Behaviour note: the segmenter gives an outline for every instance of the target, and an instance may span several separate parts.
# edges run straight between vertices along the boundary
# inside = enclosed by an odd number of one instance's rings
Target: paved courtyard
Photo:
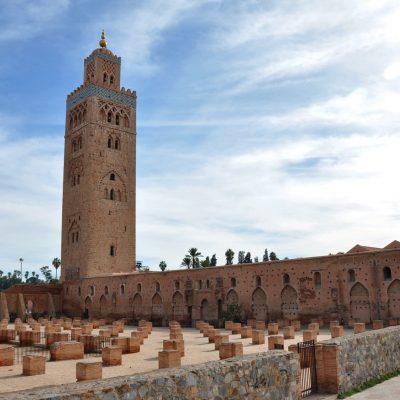
[[[22,363],[9,367],[0,367],[0,393],[29,389],[37,387],[76,382],[75,367],[77,360],[49,362],[46,365],[46,375],[22,376]],[[162,350],[163,340],[169,339],[169,329],[156,327],[142,346],[139,353],[127,354],[123,355],[121,366],[103,367],[103,378],[127,375],[158,369],[158,352]],[[203,336],[198,330],[189,328],[182,328],[185,344],[185,355],[182,359],[182,365],[188,365],[202,363],[208,361],[219,360],[219,352],[214,349],[214,343],[208,343],[208,339]],[[241,339],[240,334],[234,335],[230,334],[230,341],[242,341],[244,354],[249,354],[267,351],[267,345],[252,345],[251,339]],[[285,341],[285,349],[292,344],[302,341],[302,332],[296,332],[295,339]],[[322,329],[317,340],[325,340],[330,338],[330,331]],[[119,335],[130,337],[132,329],[136,331],[136,327],[126,326],[124,332]],[[98,360],[102,357],[91,357],[84,360]],[[94,329],[93,334],[98,334],[98,330]],[[230,332],[222,330],[225,334]]]

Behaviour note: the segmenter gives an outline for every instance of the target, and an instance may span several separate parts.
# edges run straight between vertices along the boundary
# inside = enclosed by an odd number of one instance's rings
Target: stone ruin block
[[[184,342],[183,340],[164,340],[163,343],[163,350],[178,350],[180,354],[181,358],[182,357],[185,355]]]
[[[241,334],[241,323],[232,323],[232,334]]]
[[[170,333],[170,338],[171,340],[176,339],[182,339],[183,341],[183,334],[181,333]]]
[[[338,326],[340,325],[339,321],[335,320],[331,321],[330,322],[330,328],[332,328],[334,326]]]
[[[143,339],[147,339],[149,334],[148,331],[149,330],[145,327],[140,327],[140,325],[137,329],[138,332],[142,332],[141,333],[143,337]]]
[[[247,322],[247,326],[251,327],[251,328],[255,329],[256,325],[256,320],[254,319],[248,319]]]
[[[224,343],[228,343],[229,341],[229,335],[227,334],[217,334],[214,336],[214,340],[215,350],[219,350],[221,344]]]
[[[344,331],[343,326],[337,325],[330,327],[331,333],[331,337],[333,338],[340,337],[344,336]]]
[[[306,341],[317,340],[317,332],[314,330],[304,330],[303,333],[303,341]]]
[[[8,329],[7,328],[6,333],[7,342],[15,341],[16,339],[16,332],[17,334],[16,330],[12,329]]]
[[[0,366],[12,366],[14,363],[14,359],[15,351],[13,346],[4,344],[0,346]]]
[[[23,375],[28,376],[45,374],[46,364],[46,360],[45,356],[31,354],[23,356]]]
[[[316,331],[317,335],[321,334],[320,333],[320,329],[319,324],[318,322],[313,322],[309,324],[308,325],[308,330],[312,330]]]
[[[268,349],[271,350],[275,350],[275,345],[278,345],[283,346],[284,344],[284,337],[281,335],[273,335],[268,337]]]
[[[265,321],[256,321],[255,324],[255,329],[258,330],[264,330],[265,332],[266,326]]]
[[[95,362],[91,361],[93,362],[78,362],[76,365],[76,378],[78,382],[80,381],[93,380],[97,380],[102,378],[102,362]]]
[[[360,333],[365,332],[365,323],[363,323],[357,322],[359,323],[354,323],[354,334],[356,334]]]
[[[74,318],[72,324],[72,326],[76,328],[81,327],[81,320],[77,318]]]
[[[201,325],[200,328],[200,333],[204,333],[204,331],[209,329],[214,327],[212,327],[212,326],[207,323],[205,323]]]
[[[388,324],[388,326],[394,326],[398,325],[398,319],[389,319]]]
[[[74,341],[67,341],[63,342],[59,342],[53,343],[50,347],[50,355],[52,361],[69,360],[81,359],[84,358],[84,344],[80,342]]]
[[[263,330],[252,330],[252,344],[256,345],[265,344],[265,331]]]
[[[102,349],[102,358],[103,366],[110,366],[121,365],[122,363],[122,349],[118,346],[110,346]]]
[[[285,327],[290,325],[289,320],[287,319],[278,319],[278,325],[279,329],[281,329]]]
[[[128,348],[128,339],[131,339],[127,337],[118,337],[116,338],[111,339],[111,344],[114,346],[118,346],[122,349],[122,353],[125,354],[129,353]]]
[[[91,353],[100,351],[101,345],[101,340],[100,336],[86,335],[80,335],[78,339],[79,342],[83,343],[84,347],[84,352],[87,353]]]
[[[82,334],[82,328],[71,328],[71,340],[78,340],[79,336],[83,335]]]
[[[119,326],[117,325],[112,325],[110,329],[111,333],[111,337],[118,337],[120,332]]]
[[[84,324],[86,325],[82,325],[81,332],[82,330],[82,334],[87,335],[91,335],[93,329],[91,323],[90,325],[88,324]]]
[[[46,335],[46,347],[49,348],[54,343],[58,342],[69,341],[69,334],[67,333],[49,333],[47,334]]]
[[[277,335],[279,331],[279,327],[278,323],[268,323],[268,335]]]
[[[127,340],[127,352],[130,353],[135,353],[140,352],[140,341],[138,338],[128,337]]]
[[[158,353],[159,369],[168,368],[174,368],[181,367],[181,356],[179,351],[177,350],[163,350]]]
[[[229,342],[227,343],[221,343],[219,349],[219,356],[221,360],[224,359],[243,355],[243,344],[240,342]]]
[[[144,339],[142,333],[138,331],[132,331],[131,333],[131,337],[134,338],[138,339],[139,340],[141,345],[144,343]]]
[[[283,335],[284,339],[294,339],[295,337],[295,331],[293,326],[285,326],[283,329]]]
[[[241,329],[241,338],[252,338],[252,327],[250,326],[243,326]]]
[[[200,329],[200,325],[205,323],[205,322],[201,320],[197,320],[195,323],[195,328],[199,330]]]
[[[232,330],[232,327],[233,321],[225,321],[224,326],[226,330]]]
[[[301,321],[299,320],[292,320],[290,324],[294,327],[295,332],[300,331],[301,331]]]
[[[221,334],[221,331],[216,329],[211,329],[208,331],[209,333],[208,339],[209,343],[214,343],[215,339],[215,336]]]
[[[382,329],[384,328],[384,325],[383,320],[373,320],[372,323],[372,328],[373,330]]]

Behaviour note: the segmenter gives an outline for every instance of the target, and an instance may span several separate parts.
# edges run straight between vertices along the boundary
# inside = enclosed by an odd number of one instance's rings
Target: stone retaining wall
[[[317,366],[318,384],[320,392],[337,393],[343,392],[348,390],[372,379],[392,371],[400,370],[400,327],[397,326],[341,337],[320,342],[317,347]]]
[[[297,362],[295,354],[282,351],[274,351],[233,358],[222,361],[216,361],[174,369],[169,369],[134,375],[75,384],[70,384],[33,390],[10,393],[0,395],[0,399],[14,400],[25,398],[32,400],[46,399],[65,400],[89,399],[94,400],[109,400],[179,399],[248,399],[295,400],[297,396],[297,386],[296,382]]]

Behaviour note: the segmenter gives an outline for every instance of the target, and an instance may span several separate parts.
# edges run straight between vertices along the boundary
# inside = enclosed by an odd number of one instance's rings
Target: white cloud
[[[389,65],[386,68],[383,75],[385,79],[390,81],[393,80],[398,79],[396,78],[400,77],[400,62],[396,62]]]
[[[182,173],[148,183],[143,180],[140,184],[138,192],[138,244],[144,258],[158,264],[157,260],[165,259],[171,266],[177,267],[188,247],[195,246],[209,254],[216,252],[221,263],[226,248],[252,251],[253,255],[262,255],[264,247],[277,251],[280,256],[308,256],[347,250],[357,241],[372,245],[383,245],[395,238],[400,226],[400,188],[395,183],[400,162],[396,149],[400,144],[399,135],[378,135],[370,136],[352,135],[348,137],[307,138],[296,140],[278,140],[267,150],[249,150],[238,156],[224,156],[205,164],[193,173]]]
[[[38,270],[46,261],[49,265],[54,257],[59,256],[60,246],[61,202],[62,180],[62,139],[44,136],[21,139],[3,131],[0,135],[0,180],[2,184],[0,188],[1,205],[0,216],[2,237],[1,241],[0,270],[7,271],[19,268],[18,259],[22,256],[25,260],[25,268]]]
[[[14,40],[29,40],[33,38],[40,32],[48,29],[50,24],[68,9],[71,0],[35,0],[34,2],[25,0],[15,0],[2,5],[2,18],[0,17],[2,24],[2,28],[0,38],[0,42],[4,42]]]

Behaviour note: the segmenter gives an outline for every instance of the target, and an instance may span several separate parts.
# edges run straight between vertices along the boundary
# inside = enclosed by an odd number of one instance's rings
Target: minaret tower
[[[120,87],[121,58],[116,56],[108,49],[103,30],[100,42],[100,48],[96,49],[84,61],[84,83],[67,97],[65,136],[63,198],[62,223],[62,281],[77,280],[82,278],[114,273],[126,273],[135,271],[135,237],[136,153],[136,92]]]

